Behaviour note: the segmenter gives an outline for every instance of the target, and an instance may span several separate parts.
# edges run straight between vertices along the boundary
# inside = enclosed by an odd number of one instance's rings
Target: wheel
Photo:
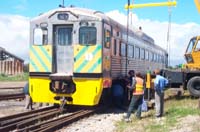
[[[188,82],[187,87],[191,95],[196,97],[200,97],[200,76],[195,77],[191,78]]]

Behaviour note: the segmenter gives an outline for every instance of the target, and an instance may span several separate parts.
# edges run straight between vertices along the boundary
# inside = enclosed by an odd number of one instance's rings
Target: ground
[[[160,118],[155,118],[154,113],[155,115],[155,110],[151,109],[147,112],[142,112],[142,119],[140,120],[136,119],[132,114],[132,122],[128,123],[124,122],[122,116],[127,111],[110,108],[106,113],[96,114],[87,118],[82,119],[79,121],[67,127],[67,128],[63,126],[64,128],[58,131],[61,132],[117,132],[172,132],[200,132],[200,128],[199,124],[200,120],[200,110],[198,107],[198,98],[193,98],[187,95],[188,96],[183,96],[179,98],[171,98],[165,102],[165,113],[164,117]],[[26,111],[24,108],[25,102],[24,100],[8,100],[6,101],[1,101],[0,106],[0,117],[6,116]],[[39,107],[35,103],[34,108],[36,109]]]

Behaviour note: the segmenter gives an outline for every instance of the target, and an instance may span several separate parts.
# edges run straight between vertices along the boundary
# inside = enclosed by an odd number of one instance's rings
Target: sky
[[[64,2],[61,0],[0,0],[0,47],[1,47],[25,60],[25,62],[29,62],[29,24],[30,20],[40,14],[52,9],[59,8],[57,7]],[[171,21],[170,44],[170,65],[177,65],[181,63],[185,63],[184,58],[184,53],[188,43],[191,37],[196,36],[200,34],[200,15],[198,12],[193,0],[177,0],[177,7],[171,7]],[[130,22],[131,27],[137,28],[141,26],[143,31],[154,39],[156,44],[166,49],[167,45],[167,37],[169,13],[169,7],[150,7],[146,8],[134,9],[130,11],[132,15]],[[124,9],[125,4],[127,4],[127,0],[65,0],[65,6],[73,5],[79,7],[92,9],[104,12],[107,15],[125,26],[127,23],[127,10]],[[160,2],[165,2],[168,0],[129,0],[135,4],[149,3]]]

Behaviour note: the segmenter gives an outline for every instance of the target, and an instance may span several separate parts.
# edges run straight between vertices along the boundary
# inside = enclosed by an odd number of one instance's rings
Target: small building
[[[11,75],[15,75],[23,73],[24,60],[16,56],[11,53],[10,53],[4,49],[5,48],[0,47],[0,74]]]

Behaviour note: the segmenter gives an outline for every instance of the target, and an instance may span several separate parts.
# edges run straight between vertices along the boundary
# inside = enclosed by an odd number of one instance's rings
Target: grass
[[[28,73],[25,73],[17,75],[9,76],[11,75],[0,74],[0,81],[27,81],[28,79],[29,74]]]
[[[116,124],[117,128],[117,132],[127,132],[131,131],[138,132],[138,131],[143,132],[169,132],[174,129],[182,129],[182,124],[184,128],[184,124],[180,123],[182,122],[186,122],[186,124],[188,124],[187,120],[184,119],[191,116],[191,118],[194,116],[199,117],[200,115],[200,111],[198,108],[198,99],[193,98],[187,95],[186,96],[182,96],[178,98],[172,98],[169,100],[165,102],[165,113],[164,117],[158,119],[154,117],[155,113],[155,111],[156,110],[152,109],[147,112],[142,113],[142,119],[140,120],[138,120],[133,117],[132,120],[133,120],[131,123],[127,123],[123,121],[117,122]],[[193,131],[199,131],[200,129],[200,127],[198,123],[199,121],[197,122],[192,122],[192,124],[189,124]],[[132,116],[134,116],[133,113]]]

